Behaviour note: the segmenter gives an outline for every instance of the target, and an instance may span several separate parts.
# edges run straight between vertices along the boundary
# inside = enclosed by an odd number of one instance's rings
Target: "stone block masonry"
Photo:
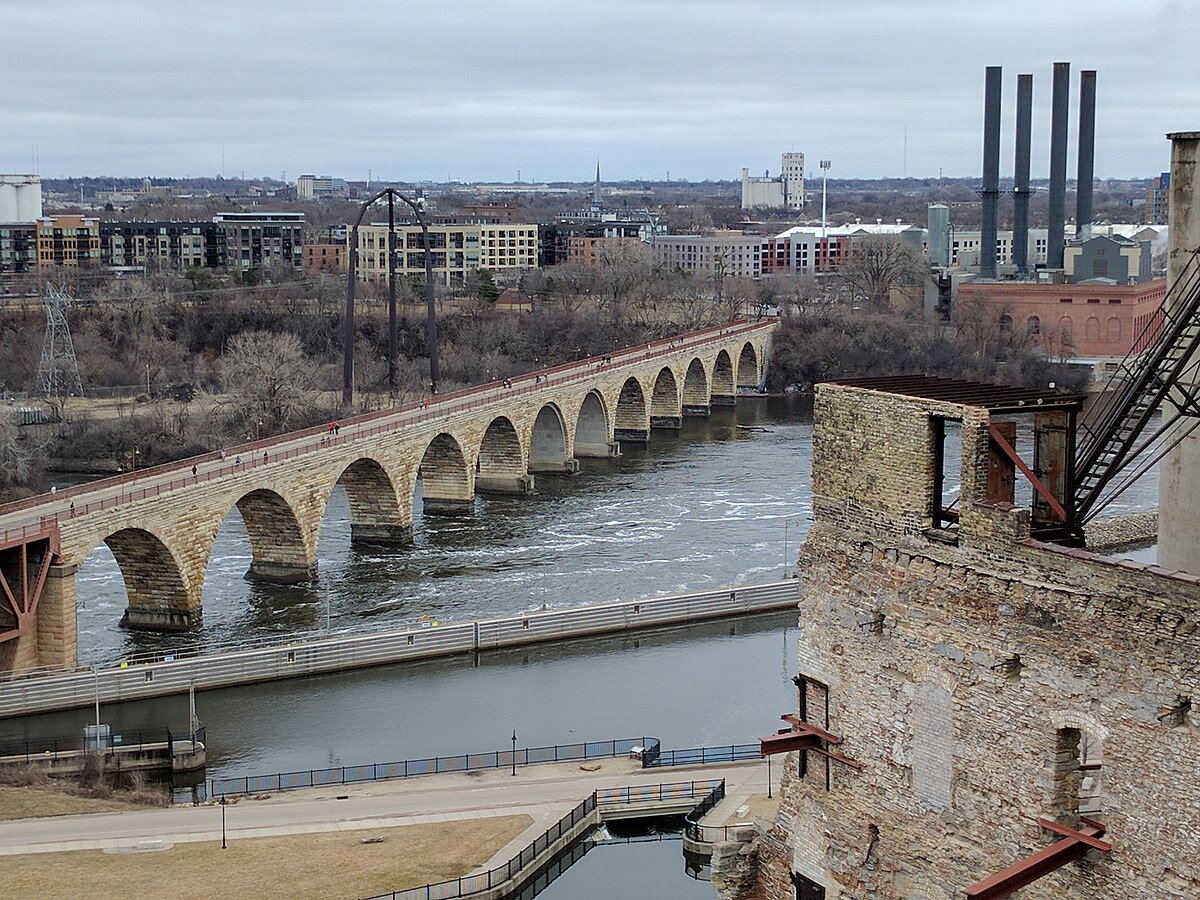
[[[844,739],[837,752],[865,766],[861,771],[811,753],[786,755],[780,812],[772,831],[757,841],[757,880],[724,893],[745,900],[797,898],[797,884],[818,886],[827,898],[963,899],[966,887],[1047,846],[1058,837],[1038,827],[1038,816],[1070,825],[1084,814],[1105,822],[1113,849],[1065,866],[1018,892],[1022,898],[1166,898],[1200,896],[1200,781],[1195,776],[1200,720],[1191,703],[1200,696],[1200,577],[1029,539],[1029,511],[986,501],[987,410],[824,384],[818,388],[814,446],[814,523],[800,556],[801,587],[797,711]],[[932,530],[932,496],[926,449],[934,415],[962,419],[961,520],[950,537]]]
[[[245,523],[253,556],[247,578],[285,582],[306,581],[316,576],[321,520],[334,487],[342,484],[350,501],[352,541],[373,544],[404,544],[411,540],[414,511],[440,515],[471,515],[477,491],[529,493],[538,478],[575,474],[579,457],[615,457],[621,440],[649,441],[653,427],[678,427],[686,403],[693,412],[710,409],[715,390],[734,396],[736,383],[759,383],[773,325],[744,323],[624,351],[415,406],[339,424],[337,431],[303,432],[260,443],[220,459],[210,457],[87,486],[0,510],[0,539],[57,531],[60,549],[35,617],[15,638],[0,642],[0,673],[76,662],[75,572],[101,542],[113,550],[130,599],[122,624],[139,629],[185,630],[202,624],[201,591],[213,542],[224,520],[235,506]]]

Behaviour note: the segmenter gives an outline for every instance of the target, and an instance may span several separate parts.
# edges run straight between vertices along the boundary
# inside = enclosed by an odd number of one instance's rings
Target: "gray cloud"
[[[1166,131],[1200,127],[1200,62],[1189,46],[1200,25],[1193,3],[1096,0],[1085,5],[1014,0],[1004,6],[930,0],[811,4],[730,0],[520,0],[439,4],[362,0],[353,4],[216,0],[199,7],[145,0],[63,0],[19,5],[11,1],[0,7],[0,72],[9,88],[0,111],[0,171],[27,170],[36,144],[43,174],[190,175],[219,173],[223,150],[226,174],[330,173],[350,177],[491,179],[586,179],[598,155],[608,177],[735,178],[742,167],[774,170],[786,148],[832,159],[837,176],[968,175],[979,170],[983,66],[1005,65],[1006,136],[1010,144],[1015,75],[1035,72],[1035,170],[1046,170],[1050,66],[1057,59],[1099,71],[1098,176],[1146,176],[1167,166]]]

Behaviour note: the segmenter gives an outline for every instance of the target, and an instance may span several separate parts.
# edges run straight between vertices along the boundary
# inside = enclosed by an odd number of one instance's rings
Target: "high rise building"
[[[804,207],[804,153],[789,152],[783,154],[781,160],[781,175],[772,178],[768,172],[761,177],[751,177],[747,168],[742,169],[742,209],[761,208],[799,210]]]

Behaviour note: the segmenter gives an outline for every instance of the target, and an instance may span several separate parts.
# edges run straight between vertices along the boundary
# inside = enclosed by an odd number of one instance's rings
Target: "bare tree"
[[[838,270],[838,275],[852,305],[862,305],[877,311],[888,310],[893,289],[922,283],[924,276],[924,269],[911,244],[902,238],[883,235],[869,235],[852,241],[849,257]]]
[[[312,379],[312,365],[297,339],[291,335],[279,335],[261,331],[241,333],[231,341],[219,364],[219,373],[226,392],[230,394],[232,411],[246,427],[253,426],[270,431],[280,430],[299,421],[312,409],[315,397]]]
[[[600,241],[598,250],[599,286],[613,322],[620,323],[628,319],[630,302],[635,299],[635,295],[647,286],[653,271],[653,260],[649,247],[639,240],[627,238],[610,238]]]
[[[33,449],[30,443],[21,433],[15,412],[12,408],[0,406],[0,496],[6,495],[15,487],[28,484],[33,475]]]

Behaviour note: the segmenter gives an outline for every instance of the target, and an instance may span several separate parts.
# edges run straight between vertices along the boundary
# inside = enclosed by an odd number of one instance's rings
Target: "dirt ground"
[[[159,898],[168,896],[195,898],[286,898],[300,900],[335,897],[361,897],[458,877],[481,865],[533,822],[526,815],[364,830],[327,832],[281,837],[238,839],[223,850],[218,842],[182,843],[163,851],[128,853],[81,851],[4,857],[3,895],[6,899],[81,896],[92,898]],[[382,842],[362,843],[364,837],[382,837]]]

